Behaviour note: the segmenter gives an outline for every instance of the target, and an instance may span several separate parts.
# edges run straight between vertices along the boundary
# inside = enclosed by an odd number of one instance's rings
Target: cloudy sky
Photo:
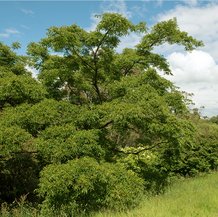
[[[192,52],[185,52],[181,47],[165,45],[157,48],[156,51],[164,55],[168,60],[174,75],[166,77],[174,82],[181,90],[194,94],[193,99],[195,106],[199,108],[203,106],[202,114],[207,116],[218,115],[218,18],[218,0],[209,1],[195,0],[168,1],[162,0],[153,1],[149,0],[133,1],[116,0],[86,1],[37,1],[16,1],[12,0],[4,1],[0,0],[0,41],[9,44],[15,41],[21,42],[22,47],[18,52],[21,54],[25,54],[27,44],[32,41],[39,41],[46,33],[46,29],[52,26],[70,25],[74,22],[87,30],[93,29],[98,21],[94,17],[95,14],[100,14],[104,12],[118,12],[129,18],[133,22],[146,21],[149,27],[160,21],[167,20],[176,16],[180,29],[186,31],[191,35],[204,42],[205,46]],[[129,36],[124,38],[118,49],[119,52],[125,47],[132,47],[140,41],[140,37],[134,33]]]

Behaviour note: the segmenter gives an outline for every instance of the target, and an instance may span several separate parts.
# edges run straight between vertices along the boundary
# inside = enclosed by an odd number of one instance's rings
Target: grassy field
[[[135,208],[135,209],[125,213],[115,213],[110,211],[96,214],[92,217],[218,217],[218,173],[214,173],[212,174],[206,175],[195,178],[181,180],[174,184],[165,194],[143,200],[139,207]],[[38,211],[35,209],[27,206],[24,201],[20,201],[20,208],[9,209],[6,205],[2,204],[0,213],[0,217],[38,217]]]
[[[218,217],[218,173],[212,174],[182,181],[176,183],[163,195],[156,196],[146,200],[142,202],[140,206],[133,210],[126,213],[115,213],[109,212],[99,213],[93,217]]]

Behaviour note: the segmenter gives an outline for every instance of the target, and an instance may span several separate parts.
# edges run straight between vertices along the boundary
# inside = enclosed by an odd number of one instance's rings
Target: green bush
[[[134,172],[126,170],[121,164],[99,163],[93,159],[88,157],[84,158],[73,160],[65,164],[55,164],[47,166],[41,173],[39,188],[38,193],[44,200],[42,204],[42,215],[47,216],[51,215],[52,216],[65,213],[66,216],[76,216],[79,214],[99,210],[103,208],[116,209],[123,209],[132,207],[138,204],[143,194],[144,183],[142,179],[137,176]]]
[[[87,156],[92,157],[96,159],[102,159],[104,156],[104,151],[99,143],[99,138],[100,130],[86,130],[76,131],[74,125],[65,125],[63,126],[53,126],[48,128],[41,133],[39,138],[36,142],[37,149],[45,160],[49,162],[55,163],[60,162],[65,163],[66,161],[81,157]]]
[[[19,153],[15,154],[9,158],[5,159],[0,159],[0,184],[1,188],[0,193],[0,203],[6,201],[10,203],[14,202],[17,199],[24,195],[27,195],[27,199],[30,201],[36,201],[36,195],[33,191],[37,188],[39,177],[38,179],[39,173],[39,167],[38,161],[34,158],[35,156],[25,152],[23,153]]]
[[[159,163],[160,159],[159,159],[158,155],[151,151],[147,150],[140,153],[136,155],[137,154],[126,154],[122,157],[119,160],[119,162],[123,163],[127,169],[134,171],[140,177],[144,180],[144,188],[146,192],[146,194],[157,194],[162,193],[169,184],[170,182],[170,172],[166,171],[164,167],[159,165]],[[126,153],[135,152],[140,150],[141,149],[133,148],[126,148],[122,150]]]
[[[198,173],[207,172],[211,170],[217,170],[218,166],[218,125],[209,123],[207,120],[197,119],[196,121],[192,116],[192,125],[194,126],[194,130],[192,132],[189,137],[182,138],[182,142],[178,150],[177,148],[178,153],[176,156],[170,149],[166,149],[165,154],[170,159],[174,159],[171,164],[171,168],[168,168],[172,173],[181,175],[182,176],[194,176],[200,174]],[[161,163],[164,165],[164,162]]]

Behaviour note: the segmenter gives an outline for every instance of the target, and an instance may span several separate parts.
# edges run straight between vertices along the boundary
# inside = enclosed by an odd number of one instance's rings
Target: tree
[[[119,14],[106,13],[99,16],[100,20],[95,30],[88,32],[76,25],[49,28],[47,36],[37,43],[31,43],[28,48],[28,53],[31,57],[33,65],[39,70],[39,79],[45,86],[51,98],[60,101],[65,101],[79,108],[76,113],[72,114],[74,120],[64,123],[67,125],[52,124],[41,133],[37,142],[38,149],[43,157],[51,164],[60,162],[63,167],[70,162],[88,156],[95,159],[101,164],[106,161],[112,164],[118,161],[123,162],[127,171],[131,170],[141,178],[148,179],[145,169],[148,164],[147,158],[150,154],[156,159],[155,163],[158,168],[164,161],[165,175],[179,155],[181,146],[187,143],[193,130],[192,126],[188,121],[181,118],[188,112],[184,95],[176,89],[172,83],[161,77],[156,70],[161,70],[167,74],[171,74],[169,65],[164,57],[153,52],[155,47],[165,43],[183,45],[187,51],[202,45],[202,41],[198,41],[179,29],[175,19],[161,22],[148,29],[145,23],[134,24]],[[126,36],[132,32],[143,34],[141,42],[134,49],[126,48],[120,53],[115,52],[122,36]],[[139,160],[135,159],[134,164],[138,170],[128,163],[124,163],[127,157],[137,155]],[[55,171],[46,167],[41,174],[41,183],[44,184],[44,174]],[[49,200],[46,196],[46,186],[38,190]]]
[[[38,102],[44,98],[45,98],[46,92],[42,85],[39,84],[36,80],[32,78],[30,73],[25,68],[28,60],[24,57],[16,55],[9,47],[0,43],[0,110],[5,106],[15,106],[22,103],[34,103]],[[19,44],[12,44],[16,48]]]
[[[16,54],[11,48],[19,48],[19,43],[14,43],[10,49],[10,47],[0,43],[0,119],[0,189],[0,201],[7,201],[11,202],[15,200],[15,198],[19,197],[24,194],[30,193],[28,197],[31,197],[38,183],[38,173],[39,173],[37,161],[34,153],[36,150],[31,146],[33,139],[30,133],[19,124],[14,122],[15,119],[22,120],[22,115],[25,111],[28,108],[44,99],[46,95],[46,90],[39,82],[32,78],[30,73],[25,68],[27,62],[27,58]],[[24,106],[24,103],[29,104]],[[23,105],[19,108],[17,107]]]
[[[218,116],[214,116],[209,119],[212,123],[218,124]]]
[[[159,75],[156,70],[161,70],[167,74],[171,74],[168,62],[163,56],[154,52],[154,48],[165,43],[182,45],[188,51],[204,44],[179,29],[175,19],[161,22],[148,29],[145,23],[134,24],[120,14],[106,13],[99,16],[100,20],[95,30],[88,32],[76,25],[49,28],[46,37],[37,43],[33,42],[28,47],[29,62],[39,71],[38,81],[34,81],[39,90],[37,96],[33,96],[27,87],[29,95],[17,94],[22,99],[10,101],[6,100],[12,107],[6,107],[4,102],[0,124],[10,128],[15,126],[22,130],[22,139],[20,143],[16,143],[13,150],[22,150],[26,143],[31,144],[27,146],[36,153],[40,172],[38,193],[42,198],[42,212],[50,216],[54,212],[72,216],[72,209],[75,215],[84,211],[88,212],[104,208],[121,208],[135,206],[144,190],[150,190],[156,193],[161,191],[168,182],[169,175],[173,172],[179,171],[185,153],[194,142],[192,138],[195,128],[190,119],[186,96],[182,93],[169,81]],[[134,48],[126,48],[120,54],[116,50],[122,37],[127,35],[133,32],[143,35],[140,43]],[[25,85],[30,82],[26,80]]]

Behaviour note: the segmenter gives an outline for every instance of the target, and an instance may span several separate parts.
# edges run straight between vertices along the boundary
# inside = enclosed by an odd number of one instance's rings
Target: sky
[[[195,107],[199,108],[203,115],[210,117],[218,114],[218,0],[209,1],[197,0],[181,0],[177,1],[155,0],[126,1],[122,0],[76,1],[71,0],[65,1],[39,1],[18,1],[12,0],[4,1],[0,0],[0,41],[9,45],[13,42],[19,41],[22,46],[18,53],[25,54],[26,46],[31,42],[37,42],[46,35],[46,31],[49,27],[76,24],[82,27],[88,31],[93,30],[98,22],[94,15],[106,12],[117,12],[122,14],[134,23],[145,21],[149,27],[161,21],[176,17],[181,30],[186,31],[197,39],[203,41],[205,46],[191,52],[186,52],[179,46],[165,45],[155,48],[155,51],[165,56],[169,62],[173,76],[164,76],[173,82],[182,91],[193,93],[192,99],[195,104]],[[136,34],[132,34],[127,37],[123,38],[117,50],[119,53],[125,47],[133,47],[140,42],[140,36]]]

